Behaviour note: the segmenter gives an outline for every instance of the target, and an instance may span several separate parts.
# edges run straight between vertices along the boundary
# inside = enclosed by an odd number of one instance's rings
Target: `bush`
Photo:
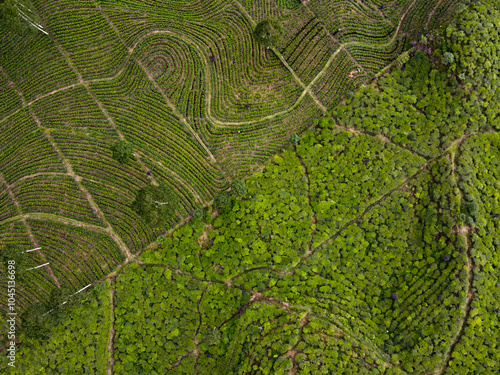
[[[245,184],[246,183],[238,179],[236,179],[230,184],[233,193],[237,196],[242,197],[246,195],[247,193],[247,189]]]
[[[253,35],[255,39],[258,43],[263,45],[267,47],[278,47],[282,41],[285,33],[283,25],[275,18],[267,18],[257,24],[254,30]]]
[[[121,164],[126,164],[130,158],[133,154],[133,146],[129,143],[123,140],[119,140],[112,145],[111,149],[113,156],[112,154],[113,159],[117,161]]]

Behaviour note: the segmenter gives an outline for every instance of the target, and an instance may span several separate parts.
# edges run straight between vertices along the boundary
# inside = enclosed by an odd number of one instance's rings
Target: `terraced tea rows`
[[[164,183],[174,190],[180,201],[176,216],[169,221],[169,227],[179,223],[210,202],[217,192],[228,187],[230,182],[255,170],[268,158],[283,148],[291,137],[314,125],[313,121],[393,61],[417,35],[407,36],[409,21],[416,30],[422,24],[437,25],[435,18],[446,19],[457,2],[443,1],[432,12],[424,0],[396,1],[383,8],[377,0],[366,4],[355,1],[312,1],[308,2],[263,0],[259,1],[103,0],[33,0],[34,9],[48,35],[39,33],[25,39],[0,27],[0,173],[0,221],[1,245],[17,242],[28,248],[40,245],[43,249],[31,258],[32,266],[51,263],[31,273],[23,286],[18,307],[22,311],[30,300],[44,300],[54,285],[66,284],[73,292],[101,278],[122,262],[129,261],[170,228],[151,228],[130,208],[137,191],[148,184]],[[257,45],[251,32],[257,22],[269,16],[281,19],[287,33],[283,45],[273,50]],[[111,158],[111,145],[120,139],[133,144],[134,154],[126,165],[121,165]]]

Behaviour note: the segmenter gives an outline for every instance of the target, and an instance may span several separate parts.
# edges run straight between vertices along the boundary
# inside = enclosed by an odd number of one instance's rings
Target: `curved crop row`
[[[334,3],[314,0],[307,3],[307,5],[324,24],[327,29],[342,43],[352,41],[361,41],[375,43],[381,43],[388,40],[396,29],[377,10],[361,2],[354,0],[347,0],[337,1]]]
[[[285,59],[305,84],[310,83],[319,72],[333,52],[337,49],[339,45],[333,41],[331,37],[327,34],[317,19],[313,18],[306,23],[282,49]]]
[[[12,183],[24,176],[40,172],[56,172],[65,173],[66,171],[57,154],[41,130],[25,134],[5,147],[0,158],[0,169],[5,178],[8,183]]]
[[[16,308],[19,308],[18,312],[24,311],[35,300],[41,300],[46,298],[50,291],[55,285],[54,281],[50,276],[45,267],[34,270],[26,271],[24,279],[20,282],[19,278],[16,283]],[[1,246],[11,244],[20,246],[26,250],[33,249],[34,247],[29,238],[26,228],[22,222],[18,221],[0,226],[0,242]],[[26,263],[26,268],[31,268],[43,264],[43,263],[36,251],[29,253],[28,259]],[[0,288],[0,310],[2,313],[7,312],[7,288]],[[2,265],[0,265],[0,281],[3,285],[7,285],[6,271]],[[5,331],[0,334],[0,342],[4,343],[1,336]]]
[[[102,226],[102,222],[91,208],[84,194],[79,189],[73,179],[68,176],[54,176],[50,177],[42,176],[38,176],[16,183],[13,192],[20,206],[23,213],[35,212],[36,213],[41,212],[50,213]]]
[[[131,209],[133,199],[126,196],[115,191],[111,191],[99,184],[94,183],[87,181],[82,182],[86,186],[96,203],[101,209],[109,223],[111,224],[116,232],[123,240],[132,252],[137,252],[155,240],[161,232],[157,229],[153,230],[150,226],[146,224],[138,214]],[[169,223],[174,225],[174,219]]]
[[[404,51],[408,48],[407,42],[407,38],[403,37],[402,39],[398,39],[390,46],[381,48],[376,46],[358,46],[354,45],[346,47],[356,61],[362,66],[364,70],[373,74],[377,73],[386,66],[392,62]]]
[[[118,164],[112,157],[110,147],[117,138],[108,140],[100,138],[96,136],[90,137],[58,131],[51,131],[52,136],[64,155],[71,163],[76,174],[86,179],[91,179],[112,186],[130,196],[134,195],[136,191],[146,183],[148,179],[145,171],[132,159],[125,165]]]
[[[109,133],[115,135],[114,131],[100,109],[84,87],[79,86],[66,91],[62,91],[36,102],[31,106],[39,119],[42,125],[47,128],[56,128],[70,131],[74,128],[84,130],[90,129],[98,131],[101,134]]]
[[[86,8],[67,0],[57,1],[57,8],[50,10],[42,5],[38,9],[47,29],[68,55],[75,66],[84,79],[107,77],[113,75],[126,61],[127,51],[112,28],[108,24],[106,20],[96,7]]]
[[[76,75],[67,64],[65,59],[59,52],[57,48],[47,35],[39,33],[29,37],[21,37],[14,33],[4,31],[0,26],[0,43],[2,46],[2,52],[0,55],[0,66],[11,80],[15,83],[16,87],[24,96],[27,101],[35,99],[37,95],[44,94],[52,90],[67,86],[77,81]]]
[[[18,95],[11,86],[9,86],[4,76],[0,73],[0,116],[2,117],[7,115],[13,111],[17,108],[22,104],[20,99]]]
[[[134,54],[142,61],[155,80],[164,91],[168,97],[189,122],[193,119],[198,119],[204,117],[205,113],[205,80],[203,67],[195,49],[179,39],[165,34],[160,34],[151,36],[145,40],[134,50]]]
[[[317,82],[313,88],[314,92],[320,101],[324,103],[330,109],[340,102],[347,93],[357,88],[366,80],[366,76],[348,54],[345,50],[342,50],[322,77]]]
[[[37,239],[46,257],[59,280],[74,292],[80,289],[110,273],[118,263],[122,262],[124,258],[118,247],[108,235],[95,232],[50,221],[29,220],[27,220],[33,234]]]

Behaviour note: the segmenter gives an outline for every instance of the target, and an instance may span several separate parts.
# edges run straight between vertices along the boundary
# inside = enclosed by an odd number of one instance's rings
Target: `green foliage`
[[[132,144],[124,140],[119,140],[114,143],[111,148],[112,153],[112,157],[121,164],[126,164],[129,160],[133,154],[134,152]]]
[[[18,281],[22,281],[25,277],[25,271],[27,267],[28,259],[28,255],[25,251],[26,249],[19,245],[13,244],[6,244],[0,251],[0,256],[3,267],[3,271],[7,274],[9,269],[9,265],[14,266],[15,272],[15,277]],[[11,262],[14,261],[14,264]]]
[[[462,234],[467,237],[468,245],[473,266],[470,290],[474,293],[463,335],[455,347],[445,374],[495,374],[500,373],[500,353],[499,349],[500,335],[500,321],[499,317],[500,303],[500,278],[498,272],[500,265],[500,196],[499,192],[500,172],[498,161],[500,157],[500,138],[498,133],[490,134],[474,135],[465,141],[461,148],[461,155],[458,161],[458,171],[461,175],[460,188],[464,195],[467,214],[472,216],[473,224],[465,222],[461,224],[465,228],[468,224],[471,232]]]
[[[236,196],[241,197],[245,196],[246,195],[248,191],[244,181],[237,179],[236,179],[231,183],[230,188],[231,186],[231,192],[235,194]]]
[[[283,26],[280,21],[274,18],[268,18],[259,22],[256,26],[253,32],[253,36],[258,43],[263,45],[267,47],[280,47],[285,35],[285,30]]]
[[[410,52],[406,51],[399,55],[396,61],[396,65],[399,67],[401,67],[408,62],[410,58],[409,53]]]
[[[199,324],[199,317],[197,313],[197,302],[200,298],[207,283],[197,281],[190,277],[182,276],[173,273],[168,269],[150,266],[144,267],[134,265],[126,268],[117,278],[116,287],[115,328],[117,332],[115,338],[115,358],[114,373],[119,374],[161,374],[166,373],[168,368],[176,363],[180,357],[194,349],[193,338]],[[186,373],[192,373],[194,364],[188,361],[182,365]],[[145,330],[149,331],[148,335],[144,335]]]
[[[448,52],[444,52],[442,56],[442,63],[445,64],[449,65],[454,63],[455,61],[455,57],[453,53]]]
[[[231,193],[230,193],[226,191],[222,191],[218,193],[217,194],[214,199],[214,206],[218,208],[225,208],[230,206],[232,202],[232,198]]]
[[[131,207],[135,212],[143,218],[145,222],[153,226],[160,227],[165,226],[171,218],[175,217],[179,201],[177,195],[173,192],[171,188],[164,184],[159,186],[149,185],[140,189],[137,193],[134,201]]]
[[[39,18],[35,13],[30,10],[35,8],[34,7],[29,0],[4,0],[0,2],[0,25],[22,36],[32,35],[36,33],[38,29],[32,24],[41,22]]]
[[[29,306],[27,310],[20,315],[22,331],[28,338],[32,339],[41,340],[45,340],[49,337],[48,328],[46,324],[46,320],[43,316],[47,311],[47,310],[44,304],[38,302],[33,304]]]
[[[195,220],[199,220],[203,218],[204,216],[204,211],[201,209],[196,209],[193,213],[193,217]]]
[[[496,88],[500,85],[499,60],[496,50],[500,42],[500,10],[496,1],[483,1],[477,4],[472,5],[468,11],[460,13],[446,29],[445,34],[446,43],[444,47],[445,53],[453,53],[458,58],[456,63],[458,73],[463,74],[463,79],[467,87],[476,89],[476,99],[482,107],[490,109],[486,112],[497,112],[499,107],[498,94]]]
[[[277,0],[286,30],[301,29],[287,39],[283,55],[307,86],[336,49],[332,37],[342,43],[357,38],[356,28],[363,27],[364,45],[348,44],[310,89],[330,109],[348,91],[349,100],[333,111],[333,116],[316,120],[317,128],[298,137],[320,111],[307,93],[293,106],[301,91],[276,56],[250,42],[247,24],[230,13],[219,11],[208,28],[199,26],[208,18],[198,12],[215,10],[219,2],[198,8],[198,4],[171,0],[167,7],[125,0],[119,5],[137,10],[130,18],[118,16],[105,0],[99,13],[87,7],[88,17],[81,17],[63,3],[39,5],[45,15],[63,9],[69,25],[61,24],[55,16],[46,17],[59,42],[86,79],[106,73],[114,79],[94,80],[90,89],[116,121],[116,126],[145,155],[141,159],[165,185],[144,187],[138,193],[130,211],[130,198],[148,179],[135,161],[120,166],[98,153],[105,141],[93,136],[110,127],[86,90],[61,90],[57,110],[48,111],[48,99],[35,89],[26,93],[42,123],[60,124],[50,133],[114,228],[136,251],[158,238],[158,249],[143,252],[139,259],[146,264],[127,264],[117,272],[114,300],[107,280],[80,306],[68,306],[72,314],[57,320],[58,310],[43,318],[46,308],[59,306],[66,292],[53,288],[46,304],[27,309],[22,316],[24,328],[18,373],[32,374],[106,373],[110,324],[114,318],[114,374],[288,374],[291,370],[301,374],[431,374],[440,370],[453,342],[459,338],[446,369],[447,373],[498,373],[498,253],[499,134],[478,134],[498,126],[496,99],[485,107],[485,98],[497,95],[486,80],[463,88],[436,60],[419,53],[407,61],[407,39],[392,39],[394,25],[413,37],[406,20],[422,25],[429,23],[430,8],[443,15],[455,2],[417,2],[401,21],[401,2],[377,11],[365,10],[372,21],[369,26],[359,20],[358,4],[346,2],[332,8],[331,2],[316,1],[307,4],[319,22],[295,22],[304,15],[294,1]],[[104,30],[101,10],[114,22],[126,46],[136,45],[135,53],[183,117],[162,105],[164,98],[133,58],[123,69],[99,60],[86,64],[87,52],[99,47],[71,33]],[[55,265],[59,239],[66,252],[83,236],[108,244],[89,230],[70,230],[58,224],[26,219],[31,230]],[[251,161],[264,161],[272,153],[264,169],[230,186],[233,196],[223,191],[213,200],[219,215],[212,218],[210,209],[194,211],[195,220],[160,238],[176,210],[185,217],[227,185],[221,165],[235,177],[250,169]],[[10,138],[29,137],[29,146],[46,138],[28,127],[22,132],[26,114],[20,112],[4,122]],[[2,173],[17,197],[30,196],[21,179],[27,172],[10,164],[2,153]],[[223,126],[209,129],[210,121],[195,121],[208,115],[202,105],[211,97],[215,117],[223,120],[247,113],[237,133]],[[354,94],[356,87],[398,55],[397,65],[406,65]],[[150,28],[167,24],[173,35],[151,35],[142,39],[133,26],[142,16]],[[127,55],[123,42],[103,32],[105,58]],[[187,120],[213,151],[225,146],[223,158],[211,163],[196,137],[179,118]],[[242,0],[254,20],[277,8],[261,7],[260,3]],[[203,40],[215,46],[211,54],[230,44],[232,54],[222,53],[205,62]],[[29,199],[21,200],[22,212],[37,212],[46,206]],[[79,274],[81,264],[73,256],[64,259],[76,263],[53,270]],[[58,157],[55,152],[52,159],[40,159],[28,172],[35,175]],[[7,220],[0,232],[9,244],[18,241]],[[29,75],[23,69],[15,81],[30,88]],[[293,132],[295,146],[276,154]],[[462,53],[448,46],[442,51],[452,53],[458,67]],[[269,121],[269,110],[291,112]],[[62,123],[57,111],[69,111],[70,121]],[[10,216],[17,215],[15,207],[2,197]],[[106,185],[88,181],[99,171]],[[190,185],[176,184],[174,195],[172,174]],[[157,228],[145,228],[136,213]],[[72,217],[85,216],[85,209],[76,209]],[[71,126],[74,131],[68,138],[61,129]],[[386,47],[369,47],[374,38]],[[53,151],[49,143],[40,155]],[[356,61],[364,68],[353,71]],[[8,59],[0,56],[1,68]],[[7,150],[20,149],[9,143]]]
[[[68,289],[65,287],[60,288],[55,286],[50,292],[48,300],[45,305],[45,310],[50,313],[46,314],[46,319],[50,325],[56,325],[62,322],[65,318],[66,314],[68,311],[68,306],[72,303]]]
[[[43,317],[44,308],[39,304],[29,308],[22,316],[21,334],[19,338],[22,344],[16,353],[16,368],[5,369],[5,373],[22,375],[27,374],[53,375],[58,374],[74,374],[76,368],[79,373],[98,374],[105,374],[109,355],[107,349],[112,319],[112,304],[110,296],[110,282],[107,280],[98,284],[92,289],[71,297],[68,302],[68,310],[63,319],[55,324],[49,313]],[[7,367],[6,362],[2,361],[0,368]],[[29,325],[27,332],[25,324]],[[46,318],[46,322],[41,321]]]
[[[298,145],[300,141],[300,137],[295,133],[290,137],[290,142],[294,145]]]
[[[477,98],[482,89],[471,92],[466,91],[457,81],[446,72],[438,70],[423,52],[419,51],[406,63],[404,70],[396,70],[378,80],[376,85],[370,85],[360,90],[353,99],[342,104],[332,111],[332,115],[341,126],[358,129],[374,134],[382,134],[397,144],[406,147],[426,157],[436,156],[455,139],[459,138],[464,132],[468,133],[493,126],[498,123],[494,110],[483,111],[477,102]],[[492,109],[496,106],[496,101],[490,104]]]

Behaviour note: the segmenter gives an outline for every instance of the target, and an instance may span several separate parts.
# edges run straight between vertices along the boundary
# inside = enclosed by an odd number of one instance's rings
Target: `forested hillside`
[[[437,374],[500,374],[500,84],[499,46],[500,6],[493,0],[462,4],[452,1],[334,2],[344,17],[341,22],[327,16],[334,12],[321,1],[293,1],[189,2],[167,12],[146,2],[103,0],[91,7],[83,0],[85,13],[115,25],[112,54],[127,56],[122,67],[85,63],[75,43],[70,68],[80,81],[70,89],[56,88],[50,98],[38,93],[21,95],[22,109],[12,108],[0,125],[15,132],[5,142],[15,142],[19,134],[29,134],[31,144],[43,144],[40,162],[28,163],[29,178],[9,164],[13,148],[3,148],[0,181],[5,187],[0,225],[4,243],[28,246],[33,239],[50,253],[51,268],[41,268],[43,274],[23,274],[22,287],[31,292],[46,290],[38,299],[23,302],[16,367],[9,367],[4,357],[0,369],[12,374],[221,374]],[[231,32],[219,42],[226,47],[240,44],[239,53],[257,63],[245,71],[264,87],[267,73],[278,78],[263,90],[237,93],[228,87],[243,87],[234,56],[218,54],[201,29],[202,14],[223,25],[234,13],[241,17],[225,26],[249,31],[247,39],[235,40]],[[279,19],[285,31],[282,47],[256,45],[249,30],[268,15]],[[60,23],[57,13],[73,13],[72,8],[34,1],[49,25]],[[69,48],[75,40],[62,32],[56,35],[55,49]],[[192,78],[192,97],[171,83]],[[155,142],[155,133],[184,120],[177,130]],[[41,172],[37,168],[49,160],[58,171]],[[364,29],[354,15],[362,13],[371,24]],[[12,85],[7,83],[0,95],[16,96]],[[162,144],[175,139],[183,142],[168,151]],[[69,204],[56,212],[53,196]],[[32,257],[18,257],[29,268],[37,264]],[[163,56],[166,45],[183,54]],[[173,61],[182,61],[187,70],[177,73]],[[136,23],[147,32],[135,34],[129,26]],[[160,17],[176,10],[170,25]],[[75,288],[93,282],[93,286],[73,295]],[[242,143],[231,141],[259,130]],[[157,215],[173,214],[178,217],[158,221]],[[217,75],[232,65],[227,79]],[[31,75],[29,68],[19,78],[21,83]],[[176,173],[164,174],[166,161]],[[79,128],[66,138],[67,126]],[[446,20],[455,17],[438,30],[439,19]],[[173,181],[191,181],[180,189]],[[79,152],[89,155],[84,163],[78,158]],[[424,35],[411,26],[426,26]],[[182,36],[181,25],[193,27]],[[38,120],[52,127],[32,126]],[[113,168],[101,171],[98,162]],[[200,48],[204,40],[214,49]],[[43,85],[66,85],[48,80]],[[162,206],[176,203],[175,211]],[[91,137],[104,132],[112,137]],[[174,32],[157,32],[159,26]],[[189,116],[195,102],[201,105]]]

